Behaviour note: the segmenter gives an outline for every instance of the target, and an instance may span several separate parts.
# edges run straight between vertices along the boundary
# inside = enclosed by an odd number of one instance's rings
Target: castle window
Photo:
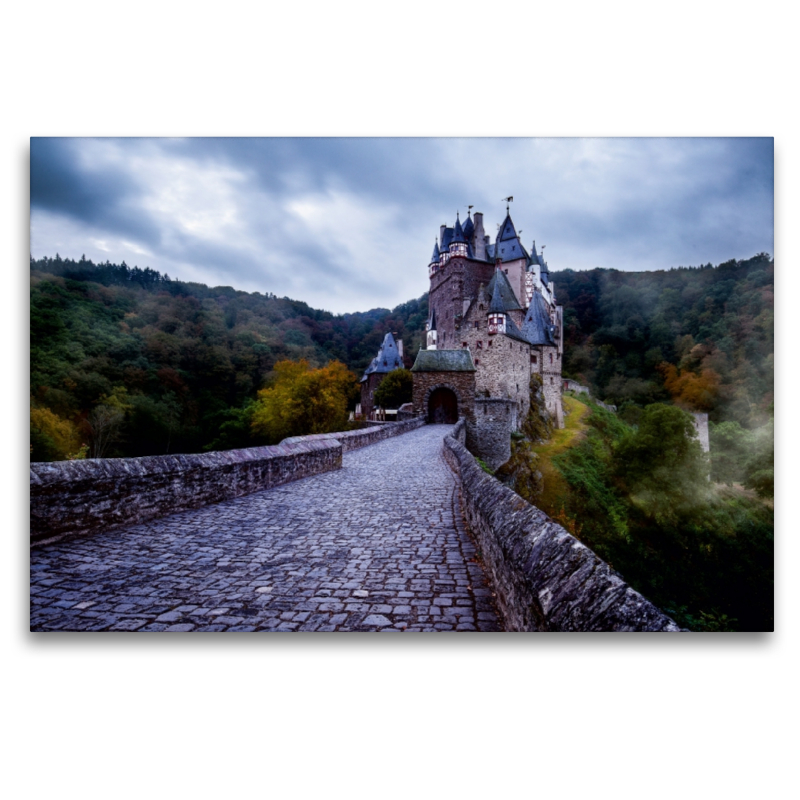
[[[462,343],[462,348],[466,349],[468,347],[468,343],[465,341],[463,342]]]
[[[477,341],[476,344],[476,349],[482,349],[482,341]]]
[[[483,304],[479,304],[479,311],[483,311],[484,309],[484,308]]]
[[[479,321],[475,321],[474,323],[474,327],[476,330],[479,329]]]
[[[550,353],[550,364],[554,363],[553,362],[553,355],[554,354]]]
[[[478,366],[480,362],[479,359],[475,359],[474,362],[475,366]]]
[[[491,347],[492,347],[493,341],[494,340],[489,339],[488,342],[488,346]]]
[[[531,357],[531,364],[537,364],[537,356],[532,354]]]

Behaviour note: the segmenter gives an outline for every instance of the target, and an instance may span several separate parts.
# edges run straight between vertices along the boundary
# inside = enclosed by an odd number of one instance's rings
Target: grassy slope
[[[532,449],[539,457],[538,467],[543,477],[543,492],[537,504],[543,510],[574,533],[572,522],[563,517],[563,499],[569,492],[569,486],[564,477],[552,461],[553,457],[576,445],[585,438],[588,427],[585,419],[590,410],[588,406],[575,397],[565,394],[562,401],[565,413],[565,427],[554,431],[552,438],[543,444],[534,445]]]

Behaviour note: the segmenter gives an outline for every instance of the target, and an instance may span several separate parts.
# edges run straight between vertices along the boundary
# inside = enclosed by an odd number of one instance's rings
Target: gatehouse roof
[[[472,372],[476,371],[470,350],[464,348],[456,350],[419,350],[411,372]]]

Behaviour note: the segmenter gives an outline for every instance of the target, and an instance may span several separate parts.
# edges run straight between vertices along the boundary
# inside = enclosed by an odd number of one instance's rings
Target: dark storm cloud
[[[31,210],[41,209],[66,216],[95,227],[103,227],[118,233],[143,239],[152,243],[158,242],[158,228],[146,216],[136,212],[135,203],[143,188],[132,174],[121,167],[107,167],[99,171],[84,163],[82,152],[86,140],[31,138],[30,178]]]
[[[768,139],[187,139],[32,140],[31,163],[32,246],[35,255],[52,255],[60,243],[62,255],[91,255],[91,242],[103,258],[136,260],[182,278],[286,294],[335,311],[391,305],[420,294],[427,288],[426,262],[441,223],[452,224],[458,209],[465,218],[467,203],[485,213],[486,232],[493,236],[506,210],[501,198],[513,193],[512,215],[526,246],[546,244],[551,269],[604,267],[654,269],[748,257],[761,250],[772,251],[773,143]]]

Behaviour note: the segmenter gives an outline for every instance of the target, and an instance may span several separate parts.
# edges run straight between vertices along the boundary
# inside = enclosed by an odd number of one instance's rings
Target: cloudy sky
[[[493,236],[506,211],[502,197],[514,195],[511,214],[526,246],[542,244],[551,270],[604,268],[646,270],[711,263],[773,251],[773,139],[101,139],[31,139],[31,254],[36,257],[56,255],[151,267],[174,278],[289,296],[337,313],[389,306],[420,296],[427,288],[427,265],[440,224],[454,222],[457,210],[465,219],[468,205],[484,213],[485,230]]]

